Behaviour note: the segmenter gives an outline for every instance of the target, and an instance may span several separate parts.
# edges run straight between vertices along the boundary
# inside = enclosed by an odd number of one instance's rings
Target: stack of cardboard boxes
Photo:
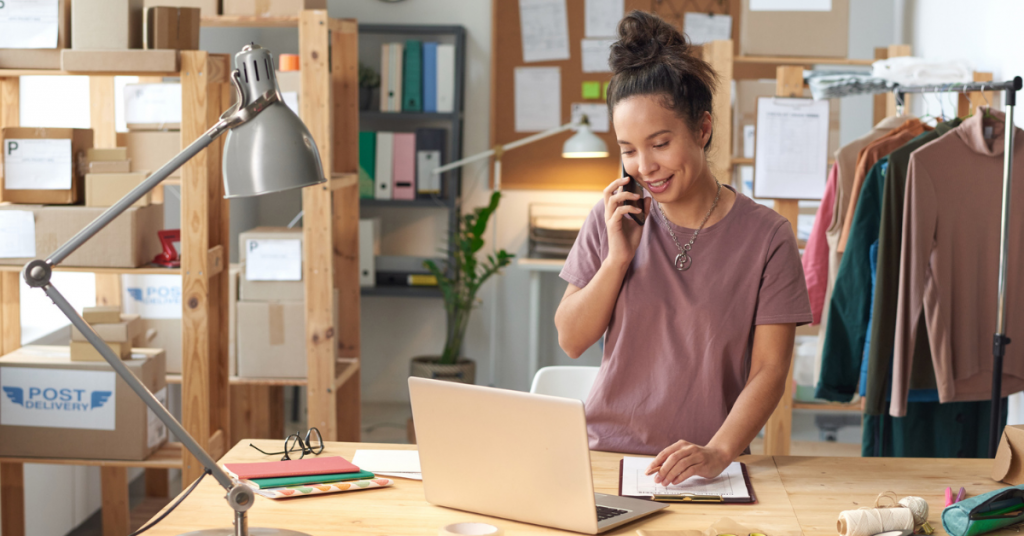
[[[180,83],[127,84],[124,91],[125,117],[128,130],[127,134],[119,134],[119,140],[123,140],[130,163],[130,170],[134,173],[154,173],[180,152],[182,148],[181,132],[182,110],[182,96]],[[162,202],[164,190],[162,185],[153,191],[155,202]],[[180,167],[169,176],[168,181],[180,180],[182,171]]]
[[[85,206],[90,207],[110,207],[136,187],[147,177],[148,173],[143,171],[135,172],[130,172],[130,161],[125,147],[103,149],[95,148],[87,150],[83,167],[86,171],[85,178]],[[152,202],[152,192],[148,192],[131,206],[140,207],[149,206]]]
[[[140,343],[139,338],[142,332],[142,325],[138,315],[122,315],[119,307],[113,306],[85,307],[82,314],[84,319],[110,348],[123,360],[131,358],[132,348]],[[104,361],[102,355],[89,343],[81,332],[72,326],[70,348],[70,361]]]

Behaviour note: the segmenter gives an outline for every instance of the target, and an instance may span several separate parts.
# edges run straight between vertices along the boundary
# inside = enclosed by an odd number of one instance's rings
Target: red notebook
[[[265,478],[274,478],[360,472],[359,468],[343,458],[338,456],[331,457],[320,457],[271,462],[225,464],[225,468],[238,478],[247,480]]]

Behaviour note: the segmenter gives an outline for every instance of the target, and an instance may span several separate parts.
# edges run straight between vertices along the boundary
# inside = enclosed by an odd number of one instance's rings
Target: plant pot
[[[361,86],[359,88],[359,110],[370,110],[371,108],[373,92],[373,88]]]
[[[410,366],[410,376],[471,384],[475,384],[475,362],[468,359],[460,359],[457,363],[449,365],[438,364],[440,356],[420,356],[412,359]]]

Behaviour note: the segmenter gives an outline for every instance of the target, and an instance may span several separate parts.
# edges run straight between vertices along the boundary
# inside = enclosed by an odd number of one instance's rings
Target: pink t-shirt
[[[733,207],[721,221],[701,231],[691,250],[692,266],[687,272],[676,271],[672,264],[678,252],[656,207],[652,206],[637,252],[626,274],[605,337],[602,366],[586,403],[589,442],[591,449],[653,455],[680,439],[705,446],[723,423],[744,386],[748,375],[754,325],[809,322],[812,318],[795,236],[786,218],[738,193]],[[603,200],[590,213],[566,261],[560,277],[579,288],[585,287],[597,272],[608,250]],[[687,243],[694,230],[672,226],[681,244]]]
[[[829,269],[829,247],[826,235],[826,231],[832,220],[838,176],[838,168],[834,163],[829,174],[824,194],[816,214],[810,235],[806,244],[802,260],[813,317],[812,324],[816,325],[821,323],[821,318],[824,305]]]

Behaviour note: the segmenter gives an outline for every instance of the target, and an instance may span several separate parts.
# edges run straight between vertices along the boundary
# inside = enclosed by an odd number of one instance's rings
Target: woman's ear
[[[710,112],[704,111],[700,126],[701,144],[702,148],[706,148],[710,142],[713,132],[713,119]]]

